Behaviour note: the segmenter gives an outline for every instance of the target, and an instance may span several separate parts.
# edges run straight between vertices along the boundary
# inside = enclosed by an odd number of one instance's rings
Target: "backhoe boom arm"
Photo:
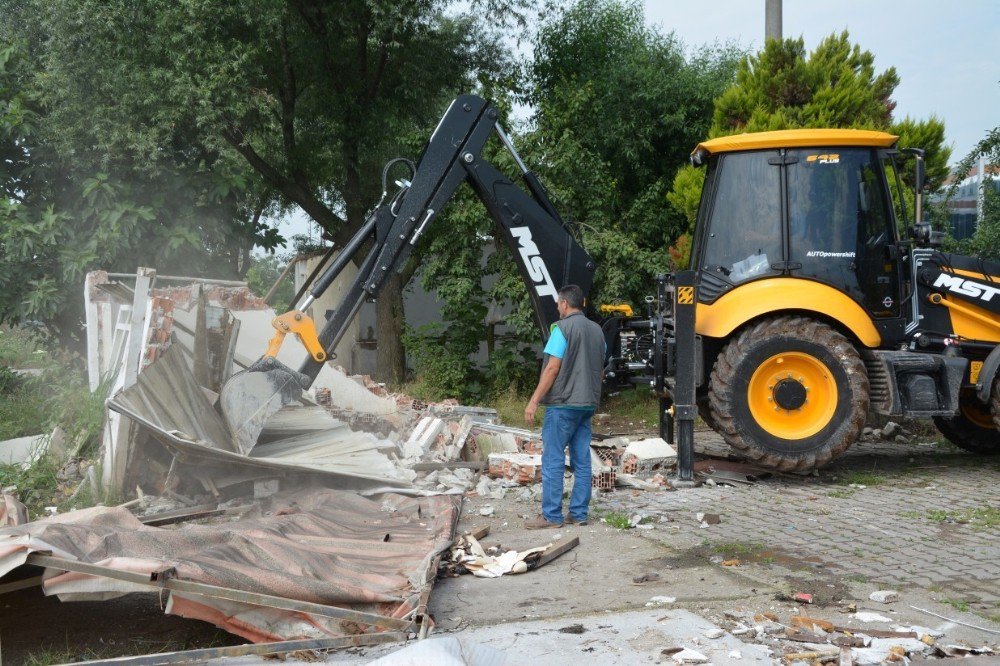
[[[391,274],[401,268],[418,241],[464,181],[468,182],[487,210],[510,249],[529,292],[540,332],[547,339],[550,325],[558,320],[556,291],[565,284],[578,284],[587,294],[591,286],[594,263],[559,216],[537,178],[524,165],[497,121],[498,111],[481,97],[469,95],[454,99],[424,149],[411,182],[389,202],[381,204],[313,286],[299,310],[303,310],[327,289],[340,272],[363,248],[369,251],[345,296],[319,334],[319,343],[330,357],[365,300],[377,297]],[[481,156],[484,147],[494,131],[514,157],[528,190],[527,194]],[[311,356],[300,367],[304,389],[314,380],[323,364]]]

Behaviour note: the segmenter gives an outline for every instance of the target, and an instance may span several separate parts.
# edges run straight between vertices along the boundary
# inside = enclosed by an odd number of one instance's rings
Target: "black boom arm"
[[[595,264],[560,218],[537,178],[526,168],[497,121],[497,109],[478,96],[466,95],[454,99],[430,138],[410,182],[388,202],[381,204],[313,286],[297,310],[303,311],[328,288],[345,266],[365,247],[370,247],[350,287],[317,338],[329,358],[366,299],[377,297],[389,276],[401,267],[424,232],[462,183],[467,181],[481,200],[512,252],[530,294],[537,322],[545,339],[551,324],[558,320],[555,291],[565,284],[576,284],[589,294]],[[518,163],[528,194],[482,158],[482,149],[495,131]],[[312,355],[300,368],[304,381],[313,382],[323,364]]]

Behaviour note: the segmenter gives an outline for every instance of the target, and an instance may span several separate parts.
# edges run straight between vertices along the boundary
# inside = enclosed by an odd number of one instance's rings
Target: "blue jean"
[[[542,431],[543,448],[542,455],[542,517],[553,523],[563,523],[562,506],[565,464],[565,449],[569,449],[570,462],[575,476],[569,506],[569,514],[575,520],[587,519],[592,487],[592,472],[590,447],[592,434],[591,417],[595,411],[557,407],[547,407],[544,416]]]

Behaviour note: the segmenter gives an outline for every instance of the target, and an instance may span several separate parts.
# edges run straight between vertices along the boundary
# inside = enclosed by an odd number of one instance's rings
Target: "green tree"
[[[646,25],[640,2],[613,0],[580,0],[542,26],[535,47],[535,61],[531,68],[532,100],[536,106],[536,129],[530,138],[544,174],[571,217],[579,223],[585,245],[598,263],[594,298],[608,301],[627,300],[638,303],[648,291],[654,275],[668,268],[667,247],[686,226],[686,220],[664,201],[677,170],[685,162],[692,146],[707,132],[715,98],[729,86],[742,53],[730,46],[702,47],[689,56],[676,36]]]
[[[520,154],[545,184],[560,214],[576,229],[581,242],[595,259],[598,267],[591,302],[641,302],[653,283],[653,275],[668,268],[667,244],[686,224],[663,200],[677,168],[684,163],[691,145],[709,129],[714,100],[731,82],[740,53],[729,47],[706,47],[689,56],[676,36],[646,26],[640,2],[611,0],[581,0],[559,10],[542,22],[534,41],[534,59],[522,63],[526,76],[520,96],[507,96],[500,86],[483,88],[484,94],[496,100],[505,119],[516,100],[529,104],[533,112],[530,121],[512,129]],[[538,333],[526,289],[506,245],[495,236],[491,221],[471,194],[462,190],[442,223],[424,246],[423,284],[444,299],[445,324],[430,331],[411,331],[411,346],[423,349],[416,368],[434,379],[436,395],[467,391],[469,386],[495,394],[536,381]],[[515,166],[500,146],[489,144],[485,156],[516,180]],[[490,356],[484,376],[468,356],[484,343]],[[498,336],[496,324],[483,318],[499,309],[506,313],[503,321],[513,334]],[[481,263],[485,247],[489,261]]]
[[[52,35],[50,74],[58,89],[66,92],[67,124],[88,108],[94,141],[111,149],[151,155],[169,146],[178,127],[196,132],[199,144],[230,161],[234,156],[262,182],[262,190],[277,193],[279,208],[301,207],[335,243],[341,243],[360,227],[367,210],[379,197],[381,164],[397,154],[414,155],[451,97],[472,87],[476,80],[505,77],[511,65],[503,30],[520,17],[527,0],[478,0],[463,13],[455,0],[422,0],[402,3],[386,0],[236,0],[224,3],[183,0],[166,3],[150,0],[83,0],[73,3],[49,3],[37,0],[32,4]],[[391,278],[377,304],[379,378],[400,382],[403,366],[401,293],[415,266]]]
[[[248,269],[245,274],[245,279],[252,291],[262,297],[266,296],[282,275],[293,257],[286,255],[267,254],[263,256],[251,256]],[[280,313],[286,311],[292,307],[291,301],[295,293],[295,286],[293,276],[286,274],[269,300],[269,304],[275,311]]]
[[[769,40],[761,52],[749,56],[740,64],[735,83],[716,100],[711,127],[704,138],[713,138],[737,133],[799,128],[835,127],[881,130],[900,135],[899,145],[925,148],[928,188],[936,188],[946,177],[950,149],[944,146],[944,125],[937,117],[921,121],[907,117],[894,122],[895,103],[891,97],[900,80],[893,67],[878,74],[874,66],[874,55],[851,43],[848,32],[825,37],[812,53],[807,54],[803,39]],[[686,218],[689,232],[693,225],[705,170],[688,166],[678,172],[668,199],[674,208]],[[911,169],[903,170],[904,181],[910,182]]]
[[[983,190],[982,216],[972,237],[960,243],[956,249],[960,253],[988,260],[1000,262],[1000,192],[990,183]]]
[[[0,322],[39,321],[68,344],[80,337],[82,314],[80,291],[85,273],[97,267],[129,272],[139,263],[198,275],[208,270],[214,261],[237,259],[257,241],[251,230],[258,220],[244,221],[230,185],[222,175],[201,167],[179,168],[175,160],[159,160],[159,172],[138,169],[125,158],[115,158],[84,143],[68,149],[66,135],[54,120],[56,103],[43,84],[49,74],[37,52],[43,40],[37,30],[18,31],[17,11],[5,14],[0,24],[0,211],[0,279],[6,287],[0,295]]]

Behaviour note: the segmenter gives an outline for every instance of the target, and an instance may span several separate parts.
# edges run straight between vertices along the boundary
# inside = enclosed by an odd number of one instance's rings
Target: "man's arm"
[[[539,402],[548,392],[554,383],[561,367],[561,358],[550,356],[542,372],[538,384],[525,409],[525,421],[529,424],[533,423]]]

